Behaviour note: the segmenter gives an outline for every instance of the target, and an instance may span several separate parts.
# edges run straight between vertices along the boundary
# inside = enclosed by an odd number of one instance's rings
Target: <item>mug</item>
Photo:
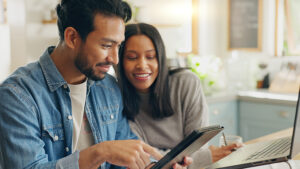
[[[224,139],[224,136],[222,135],[221,134],[219,141],[219,146],[225,146],[225,142],[226,139],[227,146],[228,145],[236,143],[237,144],[242,144],[243,142],[243,140],[241,136],[233,135],[225,135],[225,136],[225,140]]]

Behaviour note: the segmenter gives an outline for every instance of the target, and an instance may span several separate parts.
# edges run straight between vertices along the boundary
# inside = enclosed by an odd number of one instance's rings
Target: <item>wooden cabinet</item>
[[[239,110],[238,108],[239,114],[239,134],[243,137],[244,141],[247,141],[259,137],[284,129],[288,128],[293,126],[294,118],[296,109],[296,105],[284,104],[276,104],[259,102],[247,101],[239,101]]]
[[[226,134],[228,134],[237,135],[238,133],[237,129],[238,125],[238,108],[237,101],[235,100],[230,100],[232,101],[227,101],[217,102],[209,104],[210,118],[209,123],[210,121],[210,125],[219,124],[223,126],[224,126],[224,128],[223,132]],[[212,139],[209,143],[211,145],[219,145],[219,139],[221,135],[221,133],[220,133]]]

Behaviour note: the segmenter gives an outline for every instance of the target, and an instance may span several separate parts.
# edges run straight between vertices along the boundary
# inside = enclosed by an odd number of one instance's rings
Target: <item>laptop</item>
[[[300,91],[299,91],[293,129],[293,133],[291,137],[286,137],[273,140],[269,141],[260,142],[246,145],[240,148],[233,152],[229,155],[215,163],[210,168],[223,169],[234,169],[252,167],[268,164],[287,161],[295,156],[300,153],[300,120],[299,111],[300,103],[299,105],[300,99]]]

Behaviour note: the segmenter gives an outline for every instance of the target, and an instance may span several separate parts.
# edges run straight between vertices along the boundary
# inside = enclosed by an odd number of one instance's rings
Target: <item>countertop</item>
[[[278,93],[269,92],[268,90],[250,90],[246,91],[242,91],[232,92],[227,91],[211,94],[213,95],[206,96],[206,97],[208,104],[217,103],[217,102],[234,101],[238,100],[243,101],[247,101],[265,103],[275,104],[292,105],[296,105],[298,96],[298,94]]]

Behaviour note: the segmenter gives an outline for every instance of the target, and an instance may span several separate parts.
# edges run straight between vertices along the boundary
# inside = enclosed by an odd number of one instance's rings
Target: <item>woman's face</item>
[[[151,86],[154,82],[157,77],[158,73],[158,61],[156,55],[156,51],[154,45],[151,40],[151,39],[144,35],[135,35],[130,37],[127,41],[125,45],[123,64],[125,75],[131,84],[135,87],[137,91],[142,92],[148,92]]]

